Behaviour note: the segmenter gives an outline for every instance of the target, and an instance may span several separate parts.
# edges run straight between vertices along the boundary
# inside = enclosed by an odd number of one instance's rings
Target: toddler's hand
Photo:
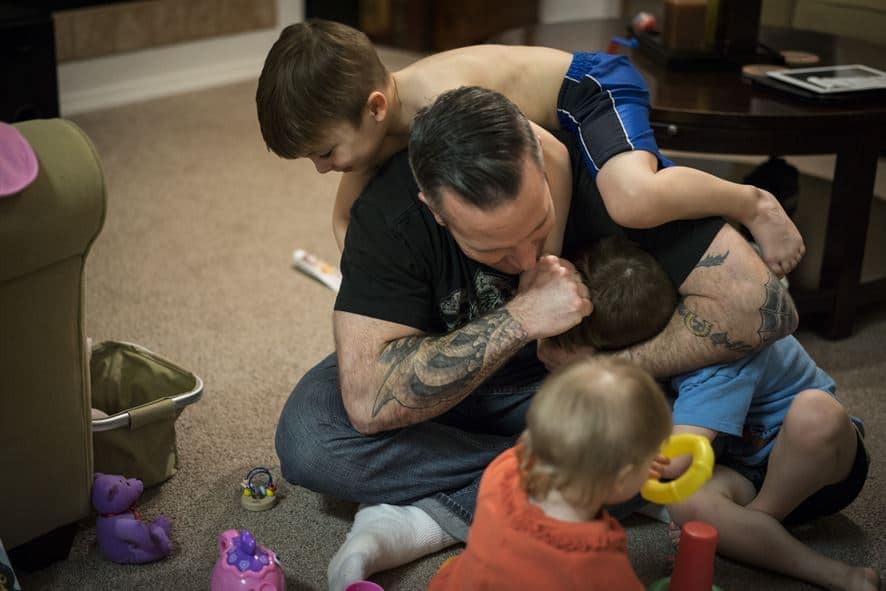
[[[649,474],[649,478],[656,480],[660,479],[666,468],[670,463],[670,458],[659,454],[653,461],[650,467]]]

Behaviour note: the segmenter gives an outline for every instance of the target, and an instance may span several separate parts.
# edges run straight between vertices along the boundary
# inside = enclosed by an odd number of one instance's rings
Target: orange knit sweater
[[[520,485],[516,453],[513,448],[499,455],[489,466],[481,479],[475,516],[469,531],[466,550],[443,567],[430,583],[429,591],[469,591],[519,589],[524,590],[643,591],[644,587],[633,570],[627,557],[625,532],[618,522],[604,511],[600,519],[587,522],[564,522],[547,516],[537,506],[530,504],[527,495]]]

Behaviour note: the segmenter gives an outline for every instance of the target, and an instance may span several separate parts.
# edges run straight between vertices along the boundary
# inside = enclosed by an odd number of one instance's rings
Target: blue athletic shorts
[[[619,153],[634,150],[645,150],[655,155],[661,168],[673,165],[659,152],[649,121],[650,102],[648,90],[644,80],[626,56],[601,53],[575,53],[560,90],[557,107],[561,128],[577,134],[585,162],[593,178],[608,159]]]

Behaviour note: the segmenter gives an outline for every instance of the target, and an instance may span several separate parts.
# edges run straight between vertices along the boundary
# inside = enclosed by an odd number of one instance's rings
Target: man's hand
[[[592,306],[587,288],[572,263],[554,256],[547,255],[540,258],[534,267],[521,275],[517,294],[506,306],[510,314],[518,321],[528,337],[535,339],[547,337],[562,333],[577,325],[586,316],[592,312]]]
[[[580,358],[588,358],[596,355],[596,350],[590,346],[585,346],[578,348],[566,349],[555,344],[548,338],[538,339],[537,348],[537,357],[545,366],[549,371],[553,371],[575,359]]]

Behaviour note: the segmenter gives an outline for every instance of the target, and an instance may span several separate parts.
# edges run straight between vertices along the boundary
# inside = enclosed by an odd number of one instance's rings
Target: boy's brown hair
[[[256,96],[257,111],[261,132],[268,149],[284,158],[300,158],[322,140],[330,125],[343,121],[358,126],[368,98],[372,90],[383,89],[389,76],[368,37],[363,33],[346,25],[330,21],[316,19],[287,26],[268,53],[259,80]]]
[[[658,334],[669,322],[677,303],[677,292],[664,270],[654,258],[635,243],[620,237],[611,237],[597,242],[573,261],[589,290],[594,311],[579,324],[565,333],[551,338],[554,343],[566,349],[588,345],[598,350],[621,349],[646,340]]]
[[[671,412],[661,389],[648,373],[632,362],[616,359],[587,359],[573,363],[554,373],[544,382],[530,405],[527,415],[527,427],[516,450],[519,458],[522,485],[531,497],[542,500],[554,489],[575,506],[589,506],[602,503],[623,467],[633,465],[636,469],[654,452],[669,435],[672,427]]]

